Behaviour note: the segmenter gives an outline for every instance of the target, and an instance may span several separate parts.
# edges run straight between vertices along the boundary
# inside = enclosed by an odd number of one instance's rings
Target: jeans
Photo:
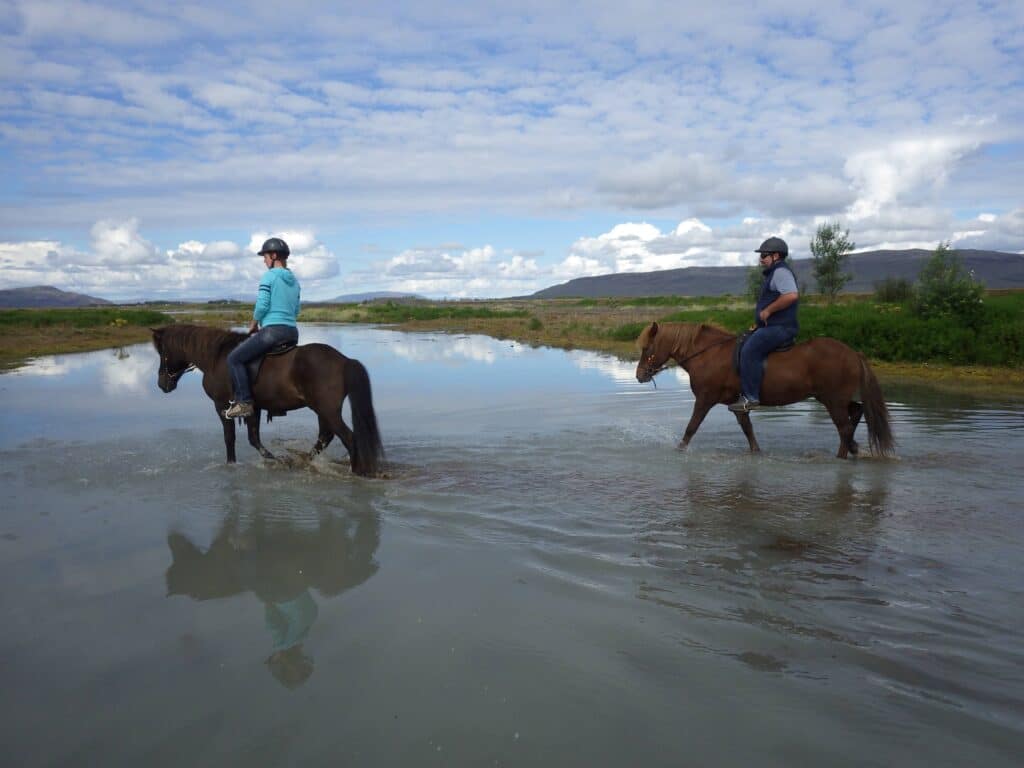
[[[252,402],[253,398],[245,364],[263,355],[278,344],[288,341],[298,342],[298,328],[287,325],[270,325],[264,327],[245,340],[229,353],[227,360],[234,393],[235,402]]]
[[[768,354],[779,347],[794,340],[796,335],[796,329],[786,326],[766,326],[758,329],[751,335],[742,347],[740,355],[741,386],[742,394],[749,399],[759,401],[764,369],[764,362]]]

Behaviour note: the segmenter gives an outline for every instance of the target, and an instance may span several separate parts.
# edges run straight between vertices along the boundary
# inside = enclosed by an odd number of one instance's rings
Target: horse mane
[[[246,334],[230,331],[225,331],[214,327],[194,325],[171,325],[162,328],[161,341],[164,347],[180,353],[192,361],[212,361],[225,356],[246,338]]]
[[[669,322],[658,324],[658,330],[655,338],[659,343],[680,354],[684,354],[691,349],[696,338],[703,331],[709,331],[718,336],[726,335],[731,336],[735,335],[715,323],[709,322],[697,323]],[[641,333],[637,343],[642,349],[650,345],[652,324],[647,326]]]

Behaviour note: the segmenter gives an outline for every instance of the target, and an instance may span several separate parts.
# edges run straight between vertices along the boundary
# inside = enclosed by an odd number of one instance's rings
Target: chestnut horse
[[[894,447],[887,408],[878,381],[864,356],[835,339],[819,337],[771,354],[766,364],[760,400],[762,405],[779,406],[814,397],[826,407],[839,433],[839,459],[859,452],[854,434],[862,414],[867,424],[871,453],[878,455],[890,455]],[[652,323],[643,330],[636,343],[642,350],[636,373],[637,380],[643,383],[649,381],[672,359],[688,372],[691,388],[696,398],[692,414],[679,447],[685,449],[713,405],[731,403],[740,396],[740,381],[732,362],[737,336],[712,325],[689,323]],[[748,413],[736,412],[736,417],[752,452],[760,451]],[[857,402],[854,397],[858,390],[863,402]]]
[[[260,442],[259,419],[263,408],[269,417],[307,406],[317,414],[319,421],[318,439],[312,450],[311,458],[326,448],[336,434],[349,452],[352,471],[358,475],[372,476],[380,474],[383,451],[373,406],[369,377],[363,365],[325,344],[299,345],[285,353],[266,357],[253,384],[254,414],[246,419],[249,443],[265,458],[275,458]],[[195,367],[203,373],[203,389],[213,401],[222,426],[228,463],[235,462],[235,422],[221,415],[228,406],[232,389],[226,357],[247,335],[203,326],[172,325],[152,330],[154,346],[160,358],[158,385],[165,394],[173,391],[182,375]],[[349,429],[342,417],[342,402],[350,397],[353,429]]]

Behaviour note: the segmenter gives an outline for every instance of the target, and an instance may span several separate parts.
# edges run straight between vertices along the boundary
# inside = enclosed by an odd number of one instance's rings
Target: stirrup
[[[253,403],[246,401],[244,402],[233,402],[223,413],[224,419],[243,418],[253,415],[254,412]]]

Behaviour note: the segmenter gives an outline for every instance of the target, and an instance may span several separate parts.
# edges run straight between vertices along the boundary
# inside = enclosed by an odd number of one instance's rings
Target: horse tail
[[[384,457],[383,447],[372,402],[372,395],[368,373],[362,363],[350,358],[345,361],[343,373],[344,386],[350,399],[353,428],[353,445],[352,468],[357,475],[372,476],[380,473]]]
[[[888,409],[879,384],[867,360],[863,355],[859,355],[861,367],[860,388],[864,409],[864,415],[869,435],[869,445],[873,454],[885,456],[893,454],[895,443],[890,426]]]

